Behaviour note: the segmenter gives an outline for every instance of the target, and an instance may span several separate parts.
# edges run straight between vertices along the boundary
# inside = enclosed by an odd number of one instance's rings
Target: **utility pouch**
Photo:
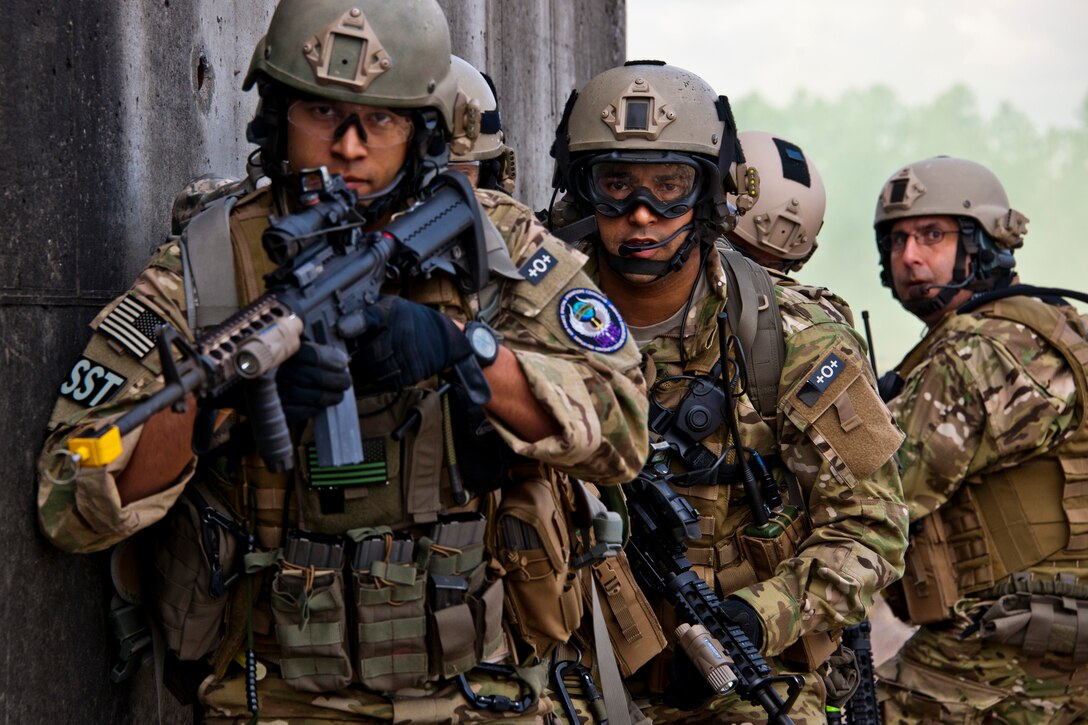
[[[947,536],[940,512],[936,511],[920,520],[920,532],[911,531],[911,543],[906,552],[906,566],[900,589],[912,624],[919,625],[945,621],[951,618],[951,611],[958,598],[958,594]],[[918,528],[917,524],[911,528]]]
[[[441,507],[440,494],[443,465],[441,397],[431,389],[411,388],[399,392],[368,395],[356,399],[365,461],[360,463],[333,467],[319,467],[310,429],[304,433],[299,453],[302,462],[296,482],[301,527],[308,531],[333,535],[364,527],[375,527],[391,522],[432,523]]]
[[[340,689],[351,682],[352,672],[347,640],[348,630],[342,570],[343,562],[343,545],[340,541],[307,533],[292,532],[288,539],[284,558],[273,580],[271,602],[276,635],[281,651],[280,667],[283,678],[294,689],[310,692],[322,692]]]
[[[643,665],[664,650],[666,642],[661,626],[649,602],[635,581],[626,554],[621,551],[618,555],[601,560],[591,565],[592,575],[600,584],[605,597],[599,598],[602,613],[622,676],[630,676]],[[592,607],[591,594],[588,583],[583,589],[583,606]]]
[[[197,660],[213,650],[221,640],[229,587],[235,582],[241,570],[240,556],[242,548],[238,538],[244,534],[223,506],[203,486],[191,482],[176,504],[156,529],[153,580],[158,618],[163,630],[166,646],[182,660]]]
[[[504,488],[490,536],[490,545],[494,560],[503,571],[509,621],[524,647],[518,649],[519,662],[532,656],[547,657],[557,644],[566,641],[578,626],[583,612],[581,585],[576,572],[571,566],[570,511],[559,487],[570,487],[567,481],[534,467],[533,475],[515,476],[516,482]]]
[[[493,656],[502,646],[502,616],[503,588],[501,580],[488,581],[484,553],[486,522],[483,516],[475,514],[468,517],[440,522],[435,525],[427,578],[427,596],[431,626],[431,671],[436,678],[448,678],[468,671],[481,661]]]
[[[807,519],[793,506],[784,506],[781,511],[773,512],[767,524],[759,531],[752,525],[737,534],[737,543],[745,561],[750,563],[758,581],[764,581],[773,577],[778,563],[794,555],[800,547],[800,543],[808,534]],[[838,640],[825,632],[815,632],[803,636],[780,654],[781,659],[807,672],[815,671],[837,650]]]
[[[985,640],[1016,646],[1029,656],[1039,657],[1048,652],[1060,655],[1072,655],[1074,663],[1080,664],[1088,661],[1088,601],[1061,596],[1019,593],[1001,596],[981,617],[980,637]]]
[[[737,542],[744,559],[752,565],[757,581],[764,581],[773,577],[778,563],[794,555],[800,547],[800,543],[808,532],[805,518],[793,506],[785,506],[780,512],[773,512],[768,522],[762,530],[757,530],[752,524],[737,534]]]
[[[415,542],[410,539],[396,538],[390,533],[365,538],[358,542],[352,566],[357,624],[357,680],[367,688],[386,693],[420,685],[428,678],[428,662],[426,638],[425,579],[423,568],[417,563]]]

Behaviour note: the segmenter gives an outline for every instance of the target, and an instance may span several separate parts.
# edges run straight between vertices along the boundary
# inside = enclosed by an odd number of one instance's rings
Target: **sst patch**
[[[534,286],[540,283],[543,279],[557,264],[558,260],[549,253],[546,249],[542,247],[523,264],[519,271],[524,278],[530,282]]]
[[[570,338],[583,347],[601,353],[612,353],[622,348],[627,338],[627,328],[618,310],[611,301],[598,291],[584,288],[568,290],[559,303],[559,317],[564,329]]]
[[[818,401],[822,394],[845,368],[843,361],[832,352],[822,361],[815,371],[807,380],[797,395],[802,402],[811,407]]]
[[[59,390],[60,395],[84,407],[92,407],[109,400],[122,389],[127,381],[122,375],[88,358],[80,358],[75,364]]]
[[[144,305],[132,296],[127,296],[99,324],[98,331],[107,335],[139,359],[145,357],[154,347],[162,328],[166,324],[165,320]]]

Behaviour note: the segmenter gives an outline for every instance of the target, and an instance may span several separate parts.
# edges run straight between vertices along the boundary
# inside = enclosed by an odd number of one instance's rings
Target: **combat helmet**
[[[621,215],[634,203],[646,203],[659,215],[675,219],[693,209],[700,229],[733,226],[737,211],[726,202],[725,194],[738,191],[738,162],[744,162],[736,139],[736,127],[727,97],[720,96],[701,78],[686,70],[657,61],[631,61],[597,75],[570,95],[551,150],[557,166],[553,182],[556,192],[567,191],[581,214]],[[599,192],[593,177],[595,168],[606,163],[632,163],[679,164],[696,169],[694,185],[678,199],[664,205],[635,195],[618,203]],[[692,232],[671,260],[664,262],[606,255],[609,265],[620,271],[661,276],[682,267],[698,239],[709,244],[708,234]]]
[[[981,291],[1007,285],[1011,280],[1015,263],[1013,250],[1022,246],[1029,218],[1010,206],[1007,194],[999,179],[986,167],[973,161],[945,156],[939,156],[906,165],[894,173],[884,184],[877,201],[874,225],[882,270],[881,281],[895,293],[890,270],[890,240],[888,236],[895,221],[910,217],[944,215],[955,217],[959,227],[957,255],[952,282],[933,298],[909,301],[908,309],[918,315],[925,316],[944,308],[959,289]]]
[[[513,193],[516,180],[516,164],[513,149],[506,145],[494,85],[490,77],[455,54],[451,59],[451,69],[458,88],[455,105],[455,125],[450,146],[450,164],[479,164],[478,186]]]
[[[821,176],[809,157],[796,145],[773,134],[761,131],[741,131],[738,136],[747,165],[758,171],[759,187],[758,200],[748,212],[739,218],[732,234],[758,251],[782,261],[782,271],[797,271],[812,256],[817,247],[817,235],[823,225],[826,206],[826,192]]]
[[[446,142],[455,125],[456,82],[450,70],[450,38],[447,20],[435,0],[403,0],[394,3],[381,0],[282,0],[275,10],[266,35],[258,42],[243,84],[244,91],[258,85],[261,98],[257,113],[247,130],[248,139],[259,145],[262,164],[272,178],[285,173],[287,112],[289,101],[300,98],[319,98],[356,104],[406,110],[414,127],[405,164],[393,186],[370,197],[405,196],[417,190],[446,162]]]

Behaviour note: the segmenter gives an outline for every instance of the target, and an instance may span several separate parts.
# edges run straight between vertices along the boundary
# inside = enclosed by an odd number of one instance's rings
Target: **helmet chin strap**
[[[691,233],[695,228],[694,222],[689,222],[661,241],[648,245],[633,245],[625,243],[620,245],[618,255],[611,254],[602,245],[600,251],[609,267],[620,274],[635,274],[652,276],[656,279],[680,270],[686,262],[694,248],[696,235]],[[689,232],[688,236],[670,259],[665,261],[630,258],[635,252],[656,249],[667,245],[685,231]]]
[[[941,290],[936,296],[929,298],[910,299],[903,302],[903,307],[913,314],[921,318],[925,318],[943,310],[949,305],[956,294],[976,280],[976,271],[974,263],[969,263],[964,243],[960,240],[957,246],[957,256],[954,266],[953,279],[947,285],[927,285],[926,292],[935,289]],[[970,269],[968,273],[963,272],[965,267]]]

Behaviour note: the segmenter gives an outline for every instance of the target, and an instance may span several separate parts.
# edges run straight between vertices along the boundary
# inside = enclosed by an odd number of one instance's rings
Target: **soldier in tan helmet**
[[[260,105],[248,131],[259,169],[271,183],[194,186],[195,214],[187,194],[174,211],[185,233],[164,243],[130,289],[95,317],[89,345],[61,386],[41,460],[38,508],[41,529],[54,544],[69,552],[96,552],[127,540],[146,559],[145,604],[160,635],[171,681],[204,723],[539,722],[565,710],[546,692],[550,655],[578,623],[584,599],[572,560],[600,542],[570,526],[579,493],[574,477],[614,485],[632,478],[647,455],[645,390],[639,355],[619,317],[597,331],[568,328],[569,298],[600,297],[575,254],[541,228],[527,208],[498,192],[471,189],[458,174],[445,175],[449,140],[471,120],[451,71],[448,23],[435,0],[281,0],[255,52],[243,87],[259,89]],[[164,409],[123,437],[121,456],[104,467],[66,454],[68,442],[131,409],[161,384],[159,357],[153,350],[167,322],[190,341],[263,293],[263,277],[277,268],[261,240],[272,222],[304,218],[320,175],[302,172],[319,167],[341,178],[357,199],[337,221],[378,232],[415,202],[454,184],[477,225],[490,226],[478,288],[466,288],[446,269],[389,276],[377,267],[380,290],[372,299],[337,298],[345,311],[272,372],[291,431],[285,446],[293,470],[264,464],[246,420],[250,408],[228,391],[180,414]],[[330,467],[311,455],[315,416],[339,402],[352,387],[358,411],[363,463]],[[291,271],[318,276],[333,257],[320,256]],[[193,453],[194,415],[201,421],[200,454]],[[347,340],[347,352],[327,344],[334,331]],[[470,396],[463,370],[475,376]]]
[[[458,116],[462,121],[459,127],[454,129],[454,135],[450,145],[450,168],[465,174],[476,187],[514,194],[516,180],[516,162],[514,150],[506,144],[494,85],[490,77],[458,56],[451,56],[452,70],[458,85],[458,104],[463,104],[464,109]]]
[[[726,193],[738,194],[748,208],[756,195],[755,179],[739,161],[735,126],[728,102],[694,73],[656,61],[633,61],[597,75],[571,95],[553,149],[567,202],[563,213],[550,216],[584,232],[581,246],[590,257],[587,268],[626,320],[646,359],[653,440],[667,444],[667,454],[647,469],[657,476],[665,465],[671,490],[698,511],[686,553],[695,574],[723,600],[720,611],[747,634],[778,672],[799,673],[804,686],[789,715],[797,723],[825,723],[823,670],[840,628],[863,619],[875,593],[900,576],[906,533],[906,512],[892,455],[902,438],[878,398],[862,342],[837,309],[773,282],[764,269],[731,248],[719,231],[737,223]],[[643,711],[656,722],[764,722],[767,710],[733,693],[716,697],[686,656],[676,655],[678,617],[662,591],[652,597],[670,648],[626,680]],[[726,367],[737,402],[733,410],[717,399],[720,352],[717,319],[725,310],[731,340]],[[769,509],[772,496],[787,503],[773,505],[782,526],[765,538],[749,526]],[[750,495],[741,478],[744,465],[759,472],[769,492],[760,504]],[[634,562],[649,542],[632,539],[627,554]],[[739,441],[731,435],[727,416],[735,414]]]
[[[747,165],[758,172],[758,197],[751,209],[739,217],[735,227],[725,235],[743,253],[769,268],[785,274],[798,271],[816,251],[818,234],[823,225],[827,194],[817,167],[798,145],[771,133],[759,131],[742,131],[737,134]]]
[[[1085,319],[1060,297],[1081,295],[1019,284],[1013,252],[1022,245],[1028,218],[1011,207],[1003,185],[988,168],[966,159],[936,157],[908,164],[889,177],[878,197],[874,223],[884,283],[904,306],[927,324],[926,336],[882,382],[891,409],[906,438],[899,454],[912,526],[905,578],[887,593],[898,615],[921,628],[880,671],[885,723],[1072,723],[1088,717],[1088,546],[1088,421],[1085,417],[1087,348]]]

